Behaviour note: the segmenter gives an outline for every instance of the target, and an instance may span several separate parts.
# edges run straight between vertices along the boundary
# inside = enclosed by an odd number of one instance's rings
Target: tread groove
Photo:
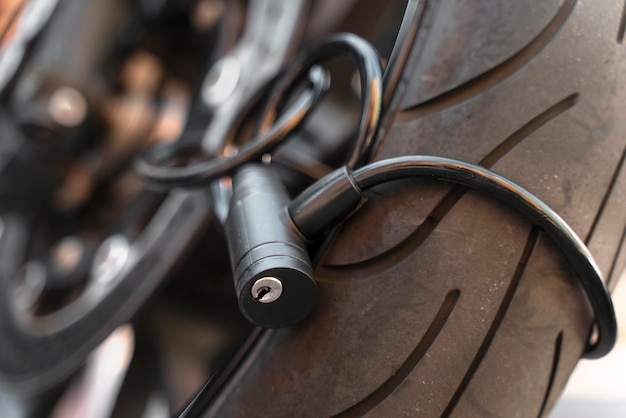
[[[585,240],[585,244],[588,245],[592,238],[601,218],[605,208],[614,189],[618,179],[620,173],[624,165],[626,158],[626,145],[623,150],[619,161],[600,204],[600,208],[598,210]]]
[[[553,360],[549,378],[547,387],[541,407],[538,416],[538,418],[542,417],[545,411],[546,406],[553,388],[554,382],[555,377],[558,370],[562,346],[563,334],[562,330],[556,337],[554,345],[554,349]]]
[[[491,345],[512,301],[525,270],[527,264],[532,254],[540,234],[540,230],[534,226],[531,230],[516,269],[496,314],[473,360],[447,406],[441,416],[443,418],[449,417],[454,410],[466,389],[469,385]]]
[[[456,289],[449,292],[446,296],[434,319],[421,340],[403,363],[394,374],[390,377],[379,387],[363,399],[351,407],[333,417],[344,418],[360,417],[371,411],[381,403],[401,385],[427,352],[447,322],[459,299],[461,294],[460,290]]]
[[[362,261],[343,265],[323,265],[319,267],[326,273],[332,274],[335,272],[343,274],[348,271],[363,270],[370,272],[384,271],[411,254],[424,242],[442,220],[449,213],[468,190],[462,186],[453,186],[450,190],[438,203],[422,223],[418,226],[414,232],[397,245],[384,252]],[[568,96],[536,116],[513,133],[486,155],[478,164],[486,168],[491,168],[494,164],[541,127],[576,105],[579,95],[575,93]]]
[[[624,39],[624,37],[626,30],[626,3],[625,1],[622,7],[622,11],[620,20],[618,28],[617,36],[616,40],[618,44],[622,44]]]
[[[532,119],[511,135],[495,148],[478,163],[485,168],[490,168],[500,159],[541,127],[576,105],[579,97],[579,93],[575,93],[568,96],[552,106]]]
[[[512,56],[498,65],[456,87],[428,100],[406,108],[400,111],[396,118],[396,122],[403,122],[435,113],[463,102],[489,89],[505,80],[528,63],[548,44],[566,22],[576,4],[576,0],[566,0],[545,28],[528,44]]]

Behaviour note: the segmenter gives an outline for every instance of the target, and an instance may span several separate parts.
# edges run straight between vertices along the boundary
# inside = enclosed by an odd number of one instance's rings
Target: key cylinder
[[[289,197],[282,183],[269,167],[258,164],[247,164],[237,171],[233,178],[233,195],[229,214],[226,224],[226,231],[231,262],[240,309],[243,315],[253,323],[264,327],[275,328],[289,326],[301,320],[309,314],[315,303],[316,289],[311,263],[305,241],[290,224],[290,218],[286,208],[289,202]]]

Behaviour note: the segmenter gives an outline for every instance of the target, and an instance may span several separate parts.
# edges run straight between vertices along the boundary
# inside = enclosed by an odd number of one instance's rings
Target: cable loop
[[[399,179],[421,177],[460,184],[487,194],[524,214],[547,234],[567,259],[587,297],[593,310],[598,334],[594,342],[591,334],[585,353],[586,358],[599,358],[608,353],[615,344],[617,336],[617,324],[611,296],[604,283],[601,272],[589,250],[573,230],[560,216],[533,194],[506,178],[485,168],[461,161],[431,156],[407,156],[384,160],[373,163],[353,172],[353,177],[358,186],[364,189],[368,189],[380,184]]]

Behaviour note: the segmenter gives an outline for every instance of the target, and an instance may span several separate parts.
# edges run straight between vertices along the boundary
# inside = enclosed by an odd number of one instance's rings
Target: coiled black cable
[[[352,143],[345,165],[351,168],[358,168],[366,162],[372,149],[374,137],[376,133],[381,112],[383,91],[382,93],[383,80],[381,60],[375,48],[365,40],[351,33],[340,33],[328,37],[299,54],[287,68],[274,87],[262,118],[261,125],[266,125],[271,122],[279,104],[286,94],[293,83],[303,76],[309,68],[335,57],[344,56],[352,60],[357,66],[360,84],[361,104],[361,114],[356,137]]]
[[[182,155],[201,154],[201,145],[181,142],[161,145],[149,150],[137,159],[134,166],[135,170],[151,184],[169,187],[197,187],[207,185],[218,178],[232,174],[235,169],[248,162],[257,160],[293,135],[315,108],[328,86],[328,80],[325,72],[319,70],[317,64],[338,56],[347,56],[355,62],[359,71],[361,86],[361,115],[357,134],[346,162],[347,167],[359,167],[367,160],[372,147],[381,112],[382,88],[382,71],[381,60],[373,46],[358,36],[347,33],[334,35],[312,46],[297,57],[280,76],[272,90],[255,137],[240,147],[235,155],[178,167],[167,166],[168,162]],[[293,85],[309,72],[311,90],[303,92],[288,110],[274,122],[280,104]]]

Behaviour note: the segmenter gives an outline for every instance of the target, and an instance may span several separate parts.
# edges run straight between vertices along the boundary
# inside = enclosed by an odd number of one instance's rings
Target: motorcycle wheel
[[[524,417],[548,415],[588,341],[593,315],[583,292],[553,242],[517,212],[474,190],[422,180],[395,182],[369,191],[369,201],[345,224],[317,266],[318,300],[312,316],[294,328],[263,332],[233,374],[214,396],[207,416],[325,416]],[[476,163],[500,173],[531,191],[559,213],[589,246],[609,284],[612,288],[626,263],[622,244],[625,238],[626,120],[620,117],[626,95],[623,66],[624,6],[615,0],[592,3],[570,0],[498,2],[441,0],[408,2],[405,20],[388,65],[386,108],[373,160],[412,154],[436,155]]]

